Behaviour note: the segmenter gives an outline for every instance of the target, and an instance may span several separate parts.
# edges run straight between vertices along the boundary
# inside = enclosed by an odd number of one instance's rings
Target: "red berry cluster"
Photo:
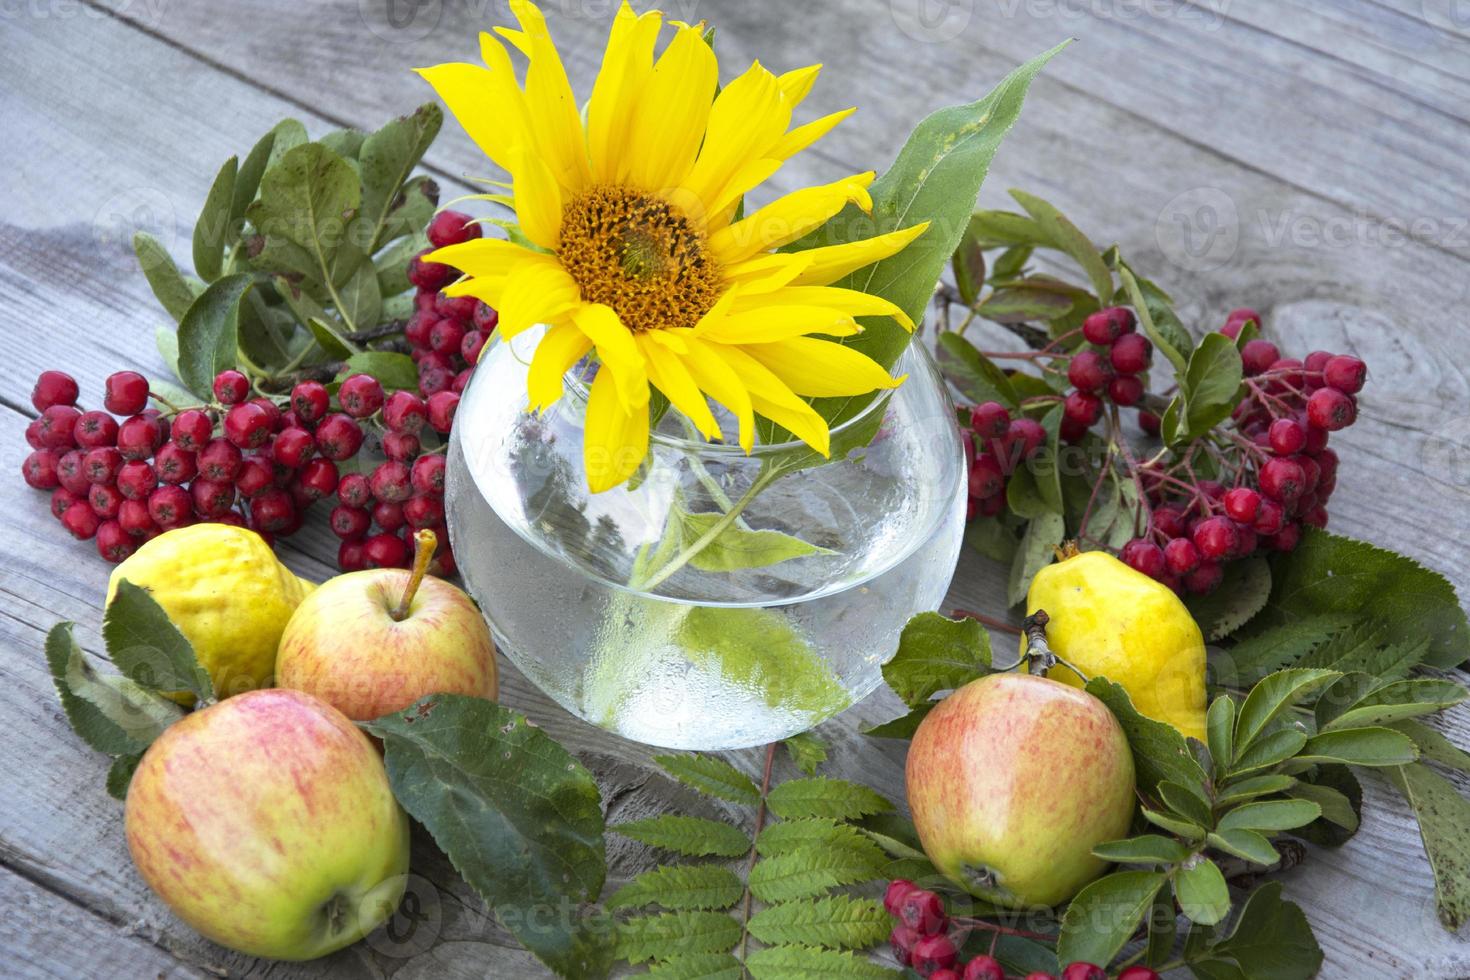
[[[1007,482],[1020,462],[1035,456],[1046,439],[1046,430],[1036,420],[1022,416],[1014,418],[1004,406],[996,402],[986,402],[972,407],[970,414],[970,428],[963,433],[969,465],[967,520],[979,516],[995,516],[1005,509],[1007,502],[1006,490]]]
[[[415,312],[406,325],[404,335],[419,371],[419,387],[424,396],[431,399],[445,392],[462,392],[485,344],[498,322],[498,312],[472,296],[448,297],[440,291],[459,275],[452,267],[424,260],[431,248],[457,244],[480,237],[482,228],[468,215],[454,211],[440,211],[428,226],[427,234],[432,247],[416,255],[409,264],[408,277],[416,287]]]
[[[1146,391],[1141,376],[1149,369],[1152,356],[1152,343],[1136,331],[1136,318],[1130,309],[1119,307],[1101,309],[1088,316],[1082,325],[1082,334],[1087,344],[1072,354],[1066,376],[1073,389],[1064,397],[1059,436],[1070,444],[1078,441],[1102,417],[1105,401],[1124,407],[1137,406]]]
[[[1001,963],[989,954],[979,954],[962,963],[959,950],[964,938],[958,933],[964,926],[947,916],[940,895],[899,878],[888,885],[884,898],[884,907],[897,922],[890,936],[891,947],[898,963],[931,980],[1007,980]],[[1063,969],[1060,980],[1108,980],[1107,971],[1091,963],[1073,962]],[[1147,967],[1135,964],[1116,974],[1116,980],[1160,980],[1160,974]],[[1054,975],[1042,971],[1025,974],[1024,980],[1058,980]]]
[[[1291,551],[1297,546],[1303,526],[1325,527],[1328,521],[1326,505],[1337,484],[1338,455],[1328,445],[1330,433],[1349,426],[1357,417],[1356,395],[1366,381],[1366,364],[1356,357],[1317,350],[1302,360],[1282,357],[1275,343],[1256,337],[1241,347],[1245,395],[1232,413],[1234,430],[1223,433],[1230,451],[1221,453],[1221,471],[1226,480],[1194,479],[1186,467],[1161,462],[1139,468],[1152,516],[1146,534],[1125,544],[1120,556],[1128,565],[1181,591],[1208,593],[1221,582],[1225,563],[1263,551]],[[1254,310],[1235,310],[1220,332],[1235,339],[1246,322],[1261,322]]]

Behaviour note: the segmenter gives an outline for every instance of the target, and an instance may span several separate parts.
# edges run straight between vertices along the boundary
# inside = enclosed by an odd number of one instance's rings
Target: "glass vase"
[[[881,682],[881,665],[895,652],[902,627],[914,613],[937,608],[947,590],[961,546],[965,513],[963,450],[952,404],[927,351],[912,343],[895,369],[908,378],[833,430],[830,462],[799,443],[758,444],[749,455],[737,445],[704,442],[675,410],[664,412],[652,430],[649,457],[626,485],[590,494],[582,465],[587,363],[567,376],[567,395],[543,413],[525,412],[527,370],[541,327],[486,349],[458,408],[448,460],[447,512],[453,550],[468,589],[481,606],[500,648],[530,680],[573,714],[630,739],[668,748],[718,750],[762,744],[806,730],[864,698]]]

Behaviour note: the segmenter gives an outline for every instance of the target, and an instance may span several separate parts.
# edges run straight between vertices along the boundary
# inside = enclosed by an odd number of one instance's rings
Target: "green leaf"
[[[359,130],[349,128],[331,131],[322,135],[318,142],[346,160],[357,160],[359,153],[367,135]]]
[[[782,743],[786,748],[794,765],[806,775],[814,775],[818,769],[828,758],[828,744],[821,738],[810,731],[786,738]]]
[[[651,966],[646,975],[659,980],[742,980],[743,972],[740,962],[730,952],[709,954],[682,954]]]
[[[198,663],[192,646],[146,589],[122,578],[105,611],[102,631],[110,658],[124,675],[144,687],[166,691],[187,691],[202,700],[212,698],[214,693],[210,676]]]
[[[205,202],[193,230],[192,243],[193,263],[196,274],[207,282],[219,277],[224,247],[237,234],[231,215],[234,198],[234,187],[238,172],[238,159],[232,156],[221,167],[207,194]]]
[[[1188,368],[1184,353],[1192,348],[1188,335],[1166,318],[1155,316],[1160,306],[1158,297],[1145,291],[1146,280],[1139,279],[1127,265],[1120,261],[1117,270],[1123,288],[1126,292],[1146,335],[1175,368],[1176,375],[1181,378],[1186,376]]]
[[[164,400],[177,407],[192,406],[198,404],[197,397],[175,383],[161,378],[149,378],[149,384],[150,398],[157,403],[160,407],[164,407]]]
[[[781,820],[769,825],[762,830],[756,841],[756,849],[762,857],[772,857],[816,845],[827,846],[861,839],[862,835],[857,828],[830,818],[820,817]]]
[[[635,908],[654,905],[671,910],[721,910],[730,908],[740,901],[744,885],[733,872],[719,865],[700,865],[672,865],[660,867],[639,875],[612,895],[605,904],[608,909]]]
[[[760,792],[752,780],[727,762],[707,755],[679,755],[667,754],[654,757],[654,761],[670,775],[679,781],[703,793],[731,802],[747,805],[756,805],[760,798]]]
[[[1190,356],[1187,370],[1181,386],[1185,407],[1181,442],[1200,437],[1229,416],[1237,403],[1243,376],[1241,356],[1232,339],[1220,333],[1205,334]],[[1267,597],[1261,596],[1261,606]]]
[[[309,137],[305,126],[297,120],[288,118],[280,121],[271,131],[272,141],[265,169],[268,170],[276,165],[292,149],[308,142]]]
[[[310,316],[306,321],[307,326],[317,343],[329,357],[346,360],[358,353],[355,346],[341,335],[334,326],[319,316]]]
[[[160,242],[146,232],[140,231],[134,233],[132,244],[141,269],[155,297],[176,322],[181,320],[195,298],[196,294],[177,267],[174,261]]]
[[[367,330],[377,325],[381,316],[382,300],[375,267],[369,262],[364,261],[357,265],[356,269],[339,290],[342,305],[338,313],[357,330]]]
[[[1288,669],[1268,676],[1253,688],[1239,709],[1234,738],[1237,756],[1246,750],[1256,738],[1262,734],[1268,724],[1292,706],[1319,692],[1341,676],[1335,671],[1311,669]]]
[[[879,738],[911,739],[923,720],[935,706],[937,701],[919,706],[904,716],[862,730],[863,734]]]
[[[185,386],[201,399],[210,400],[213,378],[221,371],[237,366],[238,326],[241,302],[252,283],[252,276],[242,273],[223,277],[210,284],[190,305],[180,321],[178,332],[178,373]]]
[[[747,835],[737,827],[705,818],[675,814],[666,814],[661,816],[620,823],[607,829],[650,846],[657,847],[690,857],[713,856],[732,858],[741,856],[749,852],[751,843]]]
[[[132,776],[142,758],[142,752],[114,758],[108,772],[106,780],[106,788],[109,795],[118,800],[125,800]]]
[[[1092,849],[1092,853],[1100,859],[1121,864],[1170,864],[1182,862],[1190,854],[1189,850],[1176,840],[1154,834],[1147,834],[1136,837],[1099,844]]]
[[[1382,621],[1370,620],[1341,631],[1303,657],[1297,664],[1303,667],[1324,667],[1348,673],[1361,672],[1385,681],[1405,676],[1429,654],[1429,637],[1421,636],[1400,640],[1392,638],[1389,626]]]
[[[1334,762],[1368,767],[1399,766],[1415,761],[1418,757],[1418,750],[1412,739],[1400,732],[1384,727],[1365,727],[1336,730],[1312,736],[1298,753],[1295,761],[1302,763]]]
[[[1063,919],[1057,946],[1058,959],[1062,962],[1110,963],[1127,942],[1151,907],[1155,896],[1167,879],[1163,873],[1151,871],[1123,871],[1103,876],[1084,887],[1069,903]]]
[[[1277,729],[1260,738],[1243,752],[1239,753],[1230,768],[1232,777],[1274,766],[1296,755],[1307,744],[1308,736],[1304,730],[1294,727]]]
[[[924,705],[938,692],[958,689],[973,680],[990,672],[991,652],[988,633],[978,621],[968,618],[952,620],[936,612],[924,612],[910,618],[902,632],[897,653],[881,668],[885,681],[904,702],[912,707]]]
[[[749,921],[750,935],[768,946],[790,944],[837,949],[865,949],[883,943],[888,937],[893,922],[881,903],[875,900],[844,895],[836,895],[768,907],[755,914]]]
[[[1319,728],[1324,731],[1385,724],[1435,712],[1462,702],[1470,695],[1470,691],[1456,681],[1422,678],[1391,682],[1376,688]]]
[[[1416,721],[1404,721],[1388,726],[1413,738],[1420,751],[1421,761],[1430,761],[1462,773],[1470,773],[1470,754],[1455,745],[1439,731],[1426,724]]]
[[[1197,972],[1201,977],[1217,977],[1244,980],[1308,980],[1317,976],[1323,960],[1323,954],[1313,935],[1309,922],[1299,906],[1281,899],[1282,884],[1278,881],[1269,881],[1253,891],[1247,899],[1230,933],[1190,959],[1191,968],[1221,969],[1226,972]]]
[[[1211,657],[1211,671],[1216,682],[1233,686],[1249,686],[1275,671],[1298,664],[1306,656],[1352,624],[1355,617],[1346,613],[1329,613],[1281,623],[1256,631],[1253,622],[1251,636],[1242,639],[1223,653]]]
[[[1216,803],[1222,806],[1237,804],[1261,796],[1284,792],[1291,788],[1296,782],[1292,777],[1281,774],[1267,774],[1230,782],[1218,792]]]
[[[978,298],[986,278],[986,267],[985,258],[976,231],[974,217],[951,257],[951,269],[961,302],[968,307],[972,307]]]
[[[1251,862],[1265,866],[1275,865],[1281,859],[1281,855],[1264,835],[1254,830],[1239,828],[1221,830],[1207,835],[1206,841],[1209,846]]]
[[[1217,641],[1227,637],[1257,614],[1269,599],[1271,580],[1269,565],[1264,558],[1258,556],[1227,563],[1221,585],[1206,595],[1189,595],[1186,600],[1186,606],[1209,642]]]
[[[784,819],[819,817],[841,820],[854,820],[866,815],[892,810],[892,804],[880,794],[866,786],[852,782],[824,777],[812,777],[784,782],[772,789],[767,796],[767,806],[772,813]]]
[[[768,904],[784,902],[816,895],[833,887],[848,885],[880,877],[887,858],[877,844],[863,837],[848,841],[833,842],[789,852],[757,862],[749,875],[750,890],[757,899]]]
[[[768,706],[800,714],[812,726],[851,705],[850,695],[834,675],[830,664],[818,655],[784,615],[768,609],[725,606],[696,606],[685,609],[681,623],[672,633],[692,664],[716,672],[744,689],[761,692]]]
[[[1157,894],[1148,915],[1148,932],[1143,963],[1151,967],[1160,967],[1172,958],[1177,934],[1178,918],[1174,901],[1172,883],[1166,881]]]
[[[770,529],[750,530],[731,522],[698,551],[689,562],[695,567],[706,572],[727,572],[741,569],[766,567],[790,560],[820,554],[833,554],[831,550],[813,545],[794,536]],[[688,513],[681,510],[677,512],[679,531],[686,546],[702,539],[728,518],[721,512]]]
[[[1201,794],[1200,787],[1190,788],[1180,784],[1168,781],[1161,781],[1155,790],[1172,812],[1202,827],[1208,828],[1214,824],[1210,806]]]
[[[344,374],[362,373],[371,375],[379,381],[385,389],[417,390],[418,374],[416,366],[408,355],[396,353],[373,351],[364,351],[352,355],[347,359]]]
[[[826,950],[801,946],[772,946],[750,952],[746,960],[746,968],[754,980],[901,980],[903,974],[890,968],[879,965],[848,951]]]
[[[1206,721],[1208,747],[1218,766],[1228,766],[1234,756],[1234,743],[1233,738],[1236,715],[1236,701],[1228,695],[1220,695],[1211,703],[1207,712]]]
[[[1007,592],[1008,605],[1015,606],[1025,601],[1032,580],[1036,574],[1054,560],[1056,547],[1060,545],[1065,536],[1065,521],[1060,513],[1049,512],[1032,519],[1027,526],[1019,549],[1011,566]]]
[[[1202,840],[1206,832],[1205,828],[1189,820],[1169,814],[1159,812],[1146,807],[1140,807],[1140,813],[1148,822],[1169,832],[1192,841]]]
[[[1113,292],[1112,276],[1099,251],[1085,235],[1050,203],[1020,190],[1012,189],[1009,193],[1033,219],[1047,236],[1050,244],[1078,263],[1088,277],[1099,302],[1104,305],[1110,302]]]
[[[849,242],[929,221],[929,229],[901,253],[851,274],[834,285],[874,294],[895,303],[916,322],[921,321],[938,279],[967,228],[978,192],[997,148],[1017,119],[1031,81],[1047,62],[1066,42],[1016,68],[989,94],[977,102],[941,109],[923,120],[910,135],[892,166],[869,188],[873,204],[871,216],[852,205],[791,248],[798,249]],[[893,365],[910,341],[910,334],[891,318],[865,318],[865,332],[844,341],[888,368]],[[874,398],[873,394],[846,398],[818,399],[813,406],[832,423],[853,417]]]
[[[1315,803],[1308,800],[1270,800],[1247,803],[1230,810],[1218,820],[1217,829],[1221,831],[1240,829],[1275,832],[1289,830],[1306,825],[1321,816],[1321,808]]]
[[[347,237],[347,228],[362,202],[357,174],[349,163],[321,143],[307,143],[290,149],[268,168],[262,179],[258,198],[246,209],[246,216],[254,227],[269,240],[280,239],[294,243],[309,255],[322,279],[328,279],[333,257]]]
[[[1388,777],[1414,811],[1424,848],[1434,874],[1439,918],[1444,926],[1451,931],[1458,930],[1470,917],[1470,804],[1451,782],[1421,762],[1389,770]]]
[[[1392,636],[1405,638],[1430,637],[1430,648],[1426,663],[1443,669],[1455,666],[1470,658],[1470,624],[1453,587],[1443,576],[1406,557],[1365,543],[1308,527],[1293,553],[1279,553],[1272,559],[1273,585],[1271,601],[1262,616],[1275,623],[1317,614],[1348,612],[1359,616],[1364,609],[1383,622]]]
[[[95,750],[114,755],[140,754],[170,721],[182,716],[182,708],[167,702],[173,710],[172,719],[162,720],[162,711],[156,711],[152,701],[156,696],[125,678],[98,674],[75,642],[72,632],[74,623],[62,622],[52,628],[47,635],[45,647],[46,659],[61,703],[69,723],[79,736]]]
[[[1181,867],[1175,875],[1174,882],[1176,897],[1184,914],[1194,922],[1206,925],[1213,925],[1223,920],[1230,910],[1231,904],[1227,884],[1218,866],[1210,859],[1203,859],[1192,866]]]
[[[1006,249],[993,263],[992,281],[1004,281],[1018,278],[1025,273],[1026,265],[1033,253],[1035,246],[1025,245],[1016,245]]]
[[[507,708],[477,697],[434,693],[408,708],[364,724],[365,730],[383,740],[386,768],[395,796],[409,814],[425,826],[456,869],[526,947],[553,970],[565,976],[601,975],[606,972],[611,951],[584,919],[563,913],[528,915],[526,910],[574,908],[599,897],[605,877],[604,827],[599,790],[589,771],[547,734]]]
[[[975,403],[996,401],[1014,410],[1019,400],[1007,374],[958,333],[947,331],[939,334],[937,354],[938,360],[944,374],[966,398]]]
[[[1325,764],[1318,767],[1311,781],[1298,781],[1286,792],[1294,798],[1310,800],[1318,805],[1322,812],[1321,817],[1311,825],[1293,831],[1293,835],[1324,846],[1339,846],[1355,834],[1360,824],[1362,803],[1362,787],[1347,766]]]
[[[618,957],[634,963],[666,959],[684,954],[721,953],[731,951],[740,940],[741,928],[737,920],[722,912],[696,911],[677,911],[628,919],[618,925],[616,944]]]
[[[363,231],[354,235],[354,240],[369,253],[375,252],[387,241],[418,229],[406,225],[397,215],[390,221],[395,199],[439,132],[443,121],[443,112],[436,103],[425,103],[409,115],[395,118],[363,141],[359,155],[361,178],[361,211],[357,219]]]
[[[270,160],[277,135],[277,127],[264,135],[255,145],[240,164],[234,183],[230,213],[232,227],[238,229],[245,216],[246,209],[256,196],[260,182]]]
[[[1058,291],[1008,287],[995,289],[976,309],[978,315],[994,322],[1006,324],[1019,324],[1038,320],[1045,321],[1059,321],[1073,312],[1075,302],[1067,294]]]
[[[1201,787],[1207,777],[1181,734],[1170,725],[1144,716],[1135,709],[1127,693],[1121,686],[1101,677],[1093,677],[1086,685],[1086,690],[1104,702],[1118,719],[1133,751],[1138,788],[1151,796],[1160,782],[1169,781],[1185,787]]]

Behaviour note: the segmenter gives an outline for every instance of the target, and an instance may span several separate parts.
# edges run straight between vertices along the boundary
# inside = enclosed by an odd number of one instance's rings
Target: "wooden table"
[[[1068,35],[1080,38],[1036,83],[1021,124],[999,153],[981,200],[999,206],[1012,185],[1049,197],[1099,242],[1118,240],[1135,265],[1170,287],[1196,333],[1216,326],[1232,306],[1263,310],[1269,332],[1298,353],[1320,347],[1362,355],[1373,370],[1359,424],[1343,436],[1345,473],[1333,502],[1333,528],[1409,553],[1470,590],[1464,519],[1470,515],[1470,402],[1465,305],[1470,297],[1470,13],[1450,0],[879,0],[671,0],[670,16],[714,21],[727,75],[756,57],[780,70],[820,60],[828,65],[808,107],[819,113],[858,103],[861,113],[776,179],[777,189],[887,163],[919,116],[940,105],[977,97],[1017,63]],[[134,874],[123,843],[120,806],[103,792],[104,761],[67,730],[41,656],[43,634],[58,619],[78,620],[82,644],[96,651],[107,565],[64,534],[18,477],[33,377],[49,366],[72,371],[94,399],[106,374],[125,366],[160,373],[151,335],[164,319],[126,247],[134,226],[161,229],[174,254],[187,256],[188,231],[217,165],[288,114],[318,133],[341,126],[371,127],[432,97],[409,67],[475,57],[475,31],[508,20],[501,2],[407,0],[387,19],[382,1],[37,0],[0,6],[0,172],[6,176],[0,215],[0,456],[7,479],[0,578],[0,781],[0,894],[9,976],[517,977],[542,975],[428,843],[415,843],[412,897],[424,917],[416,931],[382,934],[315,964],[276,964],[244,958],[204,941],[172,917]],[[1331,858],[1315,855],[1287,878],[1287,894],[1305,906],[1327,955],[1324,978],[1470,976],[1470,946],[1437,925],[1429,870],[1407,809],[1376,779],[1361,833]],[[581,754],[599,775],[614,820],[690,803],[646,762],[649,752],[572,720],[507,667],[503,697]],[[836,745],[829,773],[859,778],[901,797],[902,746],[856,736],[859,723],[893,716],[898,702],[885,691],[822,729]],[[548,0],[547,9],[578,91],[587,92],[613,7],[611,0]],[[427,158],[449,197],[490,166],[452,123]],[[1003,572],[972,553],[961,561],[952,603],[1002,615]],[[336,544],[320,516],[282,549],[299,573],[329,576]],[[641,849],[610,840],[613,877],[636,871]],[[1448,719],[1462,745],[1470,739],[1470,711]],[[756,752],[733,757],[754,772]]]

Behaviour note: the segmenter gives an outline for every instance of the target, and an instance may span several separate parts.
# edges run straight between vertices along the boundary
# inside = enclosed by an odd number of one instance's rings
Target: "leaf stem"
[[[742,964],[743,975],[749,936],[748,927],[751,913],[752,895],[749,883],[750,875],[756,862],[758,854],[755,842],[759,837],[766,819],[766,800],[769,790],[772,770],[777,743],[772,742],[767,745],[754,832],[752,836],[752,847],[747,860],[746,877],[742,905],[742,917],[740,951],[739,958]]]
[[[760,472],[742,497],[737,501],[702,535],[650,575],[635,576],[629,583],[630,588],[640,591],[650,590],[661,584],[701,552],[729,528],[762,490],[782,472],[780,468],[763,464]]]
[[[1023,635],[1022,629],[1010,623],[972,610],[957,608],[952,611],[952,616],[958,618],[973,619],[988,627],[1014,635]]]

